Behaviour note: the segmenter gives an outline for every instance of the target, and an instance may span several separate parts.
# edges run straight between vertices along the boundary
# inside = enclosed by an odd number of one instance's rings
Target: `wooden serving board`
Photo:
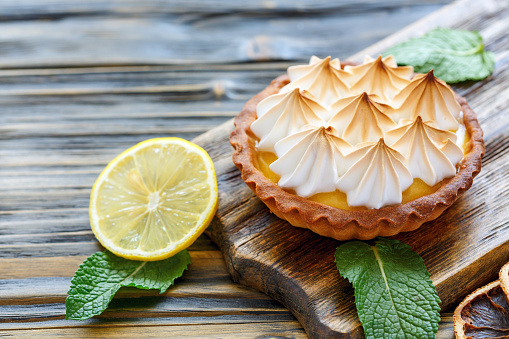
[[[507,216],[509,185],[509,89],[502,84],[509,82],[508,27],[509,7],[507,2],[485,1],[481,3],[472,0],[453,3],[454,11],[447,7],[352,58],[357,61],[365,53],[376,55],[393,44],[412,36],[421,34],[438,25],[480,30],[484,37],[487,48],[497,54],[497,69],[493,76],[481,82],[455,86],[455,90],[466,97],[479,119],[485,134],[486,152],[481,173],[474,181],[473,187],[439,218],[422,226],[419,230],[394,237],[408,244],[423,257],[442,302],[442,311],[450,308],[472,290],[495,279],[498,270],[509,258],[509,221]],[[214,160],[218,177],[220,202],[217,216],[206,232],[222,249],[230,273],[234,281],[258,289],[285,305],[301,323],[310,337],[317,338],[345,337],[354,338],[363,337],[363,331],[355,310],[353,289],[347,281],[341,278],[334,264],[334,251],[341,242],[319,236],[308,230],[294,227],[270,213],[268,209],[252,192],[242,180],[239,172],[232,162],[232,149],[228,140],[234,124],[230,121],[193,140],[208,150]]]

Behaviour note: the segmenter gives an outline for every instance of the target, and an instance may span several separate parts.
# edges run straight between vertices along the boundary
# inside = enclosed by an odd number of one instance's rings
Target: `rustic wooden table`
[[[91,186],[106,163],[123,150],[145,139],[166,136],[177,136],[190,140],[235,116],[247,100],[293,63],[306,60],[312,54],[338,56],[343,59],[397,31],[396,35],[369,48],[365,52],[377,53],[397,41],[423,33],[438,25],[481,30],[489,49],[497,53],[497,73],[494,78],[500,95],[484,98],[474,95],[485,82],[463,85],[456,88],[471,101],[474,110],[483,110],[480,120],[487,135],[488,161],[508,164],[509,139],[507,133],[509,104],[507,92],[509,55],[508,30],[509,5],[506,1],[458,1],[408,28],[403,27],[442,7],[447,1],[434,0],[409,2],[404,0],[380,1],[238,1],[141,1],[7,0],[0,4],[0,336],[25,337],[207,337],[228,338],[281,337],[304,338],[306,334],[299,323],[287,309],[261,292],[231,282],[222,254],[209,238],[203,235],[189,248],[193,265],[165,294],[123,288],[102,315],[83,322],[65,321],[65,299],[72,275],[84,258],[101,249],[90,230],[87,209]],[[453,338],[450,312],[443,315],[438,338]],[[502,177],[503,192],[508,192],[506,165]],[[507,199],[497,206],[505,215]]]

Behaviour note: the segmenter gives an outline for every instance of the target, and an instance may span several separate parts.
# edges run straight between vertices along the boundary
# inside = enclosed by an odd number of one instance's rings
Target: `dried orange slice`
[[[499,279],[501,283],[501,286],[506,296],[509,296],[509,261],[508,263],[504,265],[501,269],[499,273]]]
[[[457,339],[470,338],[509,338],[509,304],[506,296],[501,286],[501,282],[497,280],[489,284],[476,290],[465,298],[456,309],[453,316],[455,333]]]

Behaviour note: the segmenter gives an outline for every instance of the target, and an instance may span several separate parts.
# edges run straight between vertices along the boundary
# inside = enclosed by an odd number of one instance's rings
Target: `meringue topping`
[[[337,129],[341,137],[353,145],[364,142],[375,142],[384,136],[384,132],[396,128],[397,124],[386,114],[391,114],[393,110],[389,105],[382,104],[375,101],[365,92],[360,95],[341,99],[330,106],[330,111],[334,113],[327,123]]]
[[[414,123],[396,129],[387,133],[386,141],[397,140],[390,146],[402,154],[405,158],[405,163],[413,177],[423,180],[427,185],[432,186],[446,178],[456,175],[456,164],[463,158],[463,151],[455,144],[456,138],[456,134],[446,131],[437,129],[422,121],[422,119],[419,115]]]
[[[295,89],[289,93],[277,94],[270,96],[260,102],[257,106],[257,111],[258,119],[251,124],[251,129],[256,136],[260,139],[258,146],[259,151],[266,151],[275,153],[274,147],[275,143],[287,136],[298,131],[304,126],[310,124],[320,126],[325,125],[325,120],[321,117],[329,115],[328,110],[312,99],[311,94],[306,91],[299,91],[299,89]]]
[[[290,67],[288,71],[291,82],[281,89],[279,93],[284,93],[298,88],[307,90],[313,94],[322,105],[327,106],[339,99],[350,95],[350,88],[342,81],[342,74],[345,73],[340,67],[339,59],[331,60],[330,56],[324,59],[316,57],[312,57],[309,65],[297,66]]]
[[[424,121],[434,121],[440,129],[446,130],[455,131],[459,128],[458,120],[460,116],[461,107],[456,100],[453,92],[448,85],[441,80],[435,77],[432,69],[429,73],[425,74],[416,75],[412,81],[395,96],[392,102],[392,106],[397,108],[398,114],[396,118],[408,119],[415,120],[420,114]]]
[[[352,164],[348,171],[336,182],[336,187],[347,194],[347,201],[350,206],[365,206],[369,208],[380,208],[387,205],[402,203],[402,191],[406,190],[412,183],[413,179],[410,172],[403,163],[405,159],[402,155],[395,150],[387,146],[382,138],[376,143],[370,143],[352,152],[345,157],[345,162]]]
[[[297,194],[302,197],[308,197],[318,193],[336,191],[335,182],[346,170],[344,159],[346,154],[350,152],[353,148],[349,143],[336,136],[337,132],[333,127],[315,126],[307,126],[304,130],[284,138],[275,145],[276,154],[279,158],[269,166],[272,171],[281,177],[278,184],[281,187],[295,190]]]
[[[347,66],[342,71],[339,59],[323,58],[312,56],[308,65],[289,67],[288,72],[291,82],[282,88],[279,93],[262,100],[257,107],[257,119],[251,124],[251,130],[259,138],[258,149],[259,166],[264,168],[268,178],[284,189],[294,190],[297,195],[319,202],[326,201],[339,208],[378,208],[393,204],[404,203],[434,192],[441,186],[440,181],[456,175],[457,165],[463,157],[463,145],[468,135],[463,124],[461,108],[452,91],[444,82],[434,77],[433,72],[413,77],[413,67],[398,67],[393,57],[372,59],[367,57],[364,64],[359,66]]]
[[[424,121],[420,115],[413,121],[409,121],[404,125],[402,126],[387,132],[384,138],[387,144],[392,146],[395,143],[404,135],[407,133],[415,133],[415,128],[423,128],[430,140],[438,147],[443,147],[449,138],[452,142],[456,142],[457,138],[456,134],[448,131],[439,129],[435,127],[433,121]]]
[[[287,71],[289,77],[291,82],[296,80],[307,74],[311,70],[310,65],[314,65],[318,63],[322,62],[326,59],[321,59],[316,56],[311,56],[310,60],[308,65],[302,65],[290,66]],[[340,71],[341,67],[339,58],[330,59],[329,63],[330,67],[332,67]]]
[[[398,67],[393,57],[389,56],[383,59],[380,55],[377,59],[366,58],[364,64],[357,66],[345,66],[345,72],[349,75],[345,78],[350,87],[352,92],[365,92],[376,95],[385,103],[389,103],[396,94],[403,88],[409,84],[409,80],[413,73],[413,67],[410,66]]]

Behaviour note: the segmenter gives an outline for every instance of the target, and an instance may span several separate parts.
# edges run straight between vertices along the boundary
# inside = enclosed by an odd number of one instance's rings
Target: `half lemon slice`
[[[159,138],[144,141],[125,151],[111,161],[99,176],[92,189],[90,204],[90,219],[93,232],[103,246],[117,255],[128,259],[150,261],[165,259],[190,246],[209,224],[216,212],[218,199],[217,183],[213,163],[206,151],[194,144],[179,138]]]

